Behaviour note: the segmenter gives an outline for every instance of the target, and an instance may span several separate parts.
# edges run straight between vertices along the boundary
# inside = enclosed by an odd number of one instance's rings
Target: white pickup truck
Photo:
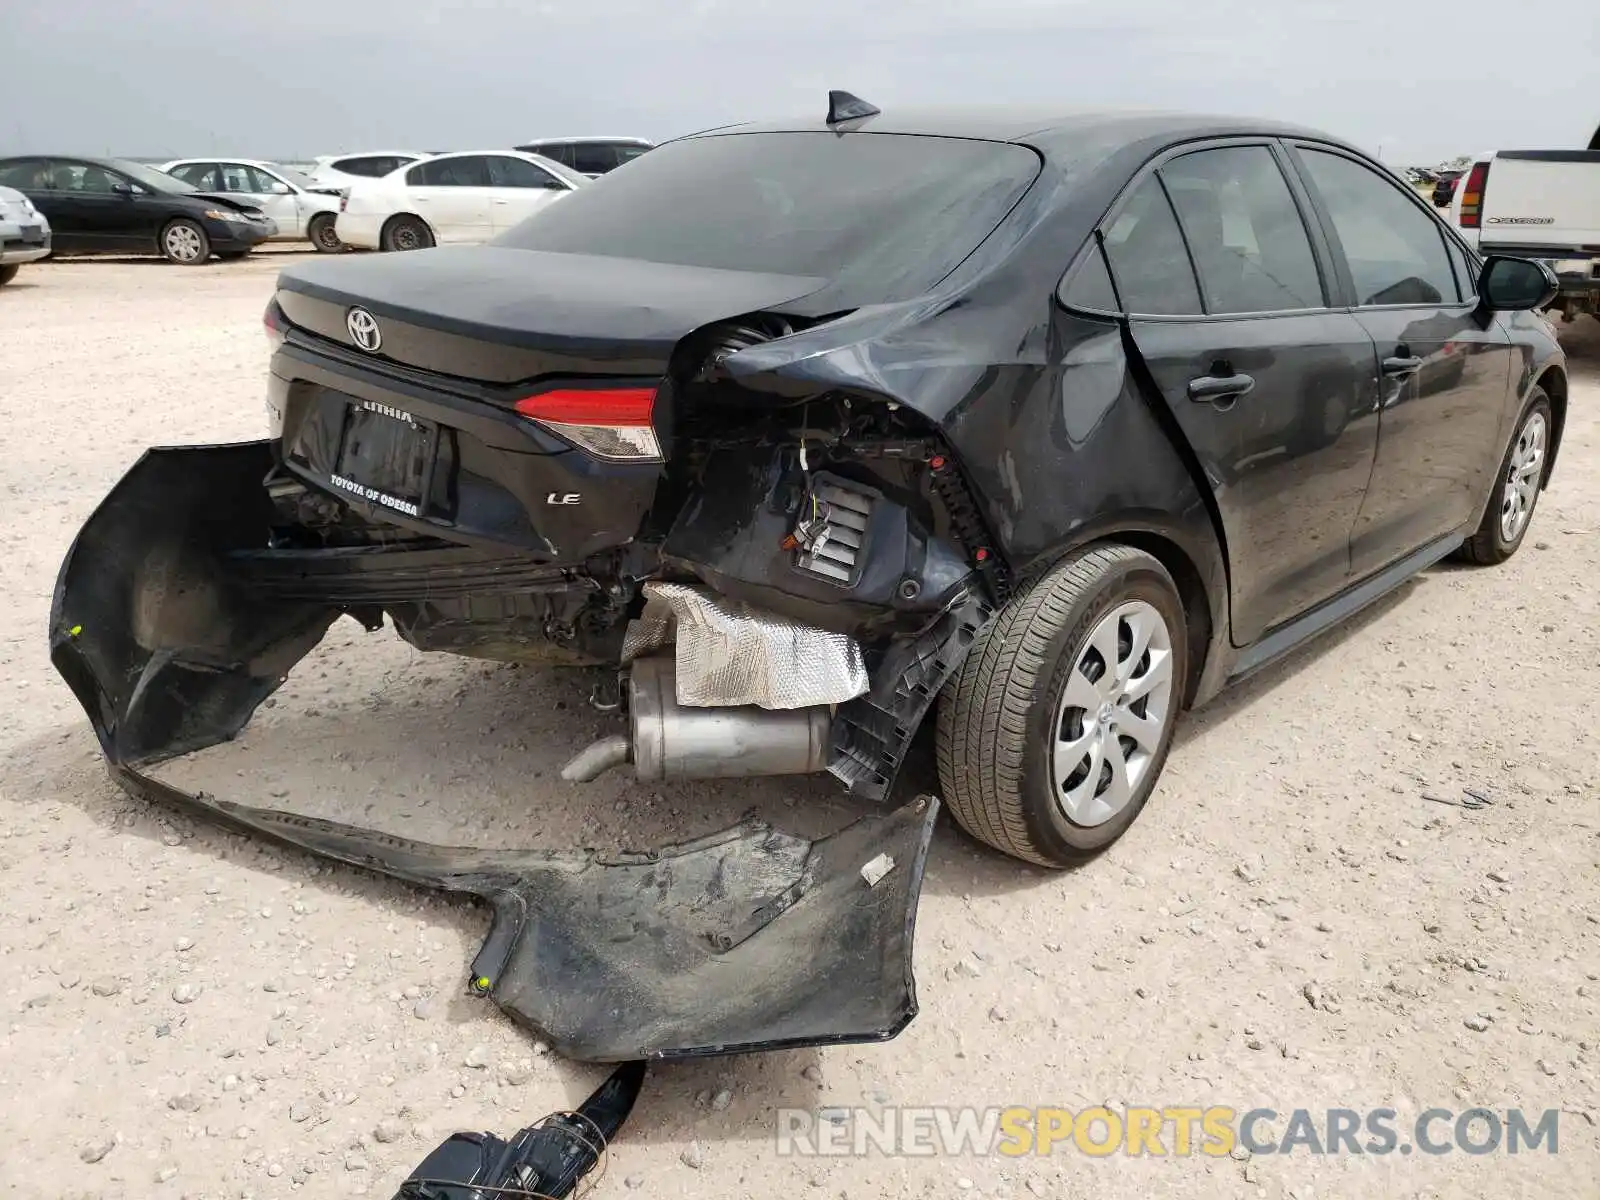
[[[1451,219],[1481,254],[1501,253],[1548,261],[1561,280],[1561,290],[1552,306],[1569,322],[1585,311],[1600,317],[1600,133],[1598,129],[1587,150],[1501,150],[1477,159],[1457,188],[1451,202]]]

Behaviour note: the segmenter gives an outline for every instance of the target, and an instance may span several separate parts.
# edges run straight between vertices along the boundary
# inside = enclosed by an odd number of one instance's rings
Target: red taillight
[[[617,461],[660,461],[660,445],[652,424],[656,390],[653,386],[624,388],[579,388],[557,389],[522,398],[513,405],[518,414],[538,422],[597,457]]]
[[[1489,162],[1476,162],[1470,170],[1464,183],[1460,185],[1462,189],[1460,217],[1461,228],[1476,229],[1481,228],[1482,201],[1489,169]]]
[[[275,350],[286,338],[289,326],[280,306],[274,297],[267,305],[262,318],[264,331],[271,345]]]

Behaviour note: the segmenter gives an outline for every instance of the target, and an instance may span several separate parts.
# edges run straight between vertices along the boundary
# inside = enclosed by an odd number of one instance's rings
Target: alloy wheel
[[[1535,503],[1544,465],[1547,428],[1544,412],[1534,411],[1528,418],[1519,432],[1510,459],[1505,482],[1500,522],[1502,539],[1508,544],[1516,542],[1525,528]]]
[[[1096,826],[1112,819],[1131,803],[1157,755],[1171,714],[1173,683],[1171,634],[1159,610],[1141,599],[1120,604],[1099,620],[1077,651],[1058,706],[1052,760],[1052,780],[1057,802],[1068,819],[1080,826]]]

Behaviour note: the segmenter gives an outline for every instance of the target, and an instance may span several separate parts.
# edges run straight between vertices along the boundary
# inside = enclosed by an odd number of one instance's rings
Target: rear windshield
[[[885,302],[925,292],[958,265],[995,228],[1039,173],[1039,160],[1032,150],[1007,143],[910,135],[796,132],[715,135],[668,142],[545,209],[497,238],[496,244],[524,249],[640,259],[659,263],[816,277],[866,285]]]

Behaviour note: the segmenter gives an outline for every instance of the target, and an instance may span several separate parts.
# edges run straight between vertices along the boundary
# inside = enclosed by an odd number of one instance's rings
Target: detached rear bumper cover
[[[232,738],[341,613],[331,603],[260,598],[230,564],[230,556],[262,544],[271,513],[260,482],[269,463],[264,443],[152,450],[122,479],[81,531],[61,568],[51,612],[51,658],[88,713],[116,781],[132,794],[167,803],[218,824],[421,885],[483,898],[494,910],[490,933],[472,968],[472,987],[572,1058],[591,1061],[674,1058],[892,1038],[917,1011],[911,957],[915,912],[938,801],[928,797],[811,843],[753,822],[665,850],[613,855],[441,847],[279,810],[255,808],[182,791],[143,774],[140,768]]]

